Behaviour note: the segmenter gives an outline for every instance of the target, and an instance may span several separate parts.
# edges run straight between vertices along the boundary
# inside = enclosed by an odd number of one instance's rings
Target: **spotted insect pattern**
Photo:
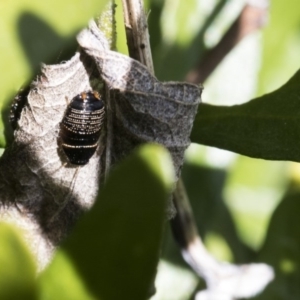
[[[104,102],[98,92],[92,91],[94,92],[88,91],[89,92],[84,92],[74,97],[67,108],[61,124],[60,134],[60,138],[62,142],[62,148],[70,163],[76,165],[84,165],[88,163],[90,158],[92,157],[96,150],[98,145],[104,118],[105,112],[105,107]]]

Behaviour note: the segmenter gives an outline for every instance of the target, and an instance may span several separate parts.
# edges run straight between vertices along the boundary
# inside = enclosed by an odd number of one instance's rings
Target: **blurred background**
[[[208,249],[218,259],[237,263],[254,262],[264,262],[274,266],[276,278],[261,295],[254,298],[268,300],[289,300],[300,299],[300,227],[298,222],[300,214],[300,172],[298,163],[278,162],[253,159],[218,149],[192,144],[186,153],[183,177],[195,215],[199,231]],[[7,124],[10,102],[19,89],[37,74],[41,63],[58,63],[72,56],[77,47],[75,37],[77,33],[102,6],[96,1],[58,1],[16,0],[10,3],[4,1],[0,2],[0,64],[1,68],[0,81],[1,98],[0,148],[4,149],[12,138],[12,132]],[[300,68],[300,13],[298,0],[271,0],[267,22],[264,28],[247,35],[227,54],[208,78],[204,81],[203,102],[218,105],[231,105],[240,104],[279,88]],[[149,25],[150,37],[156,76],[161,81],[186,81],[189,73],[210,49],[214,48],[239,16],[245,4],[243,0],[184,0],[147,0],[145,4]],[[156,284],[157,293],[152,300],[181,300],[192,299],[197,289],[204,287],[204,282],[196,276],[182,260],[179,250],[167,227]],[[117,14],[118,50],[127,54],[120,1],[117,1]],[[264,3],[264,0],[253,0],[248,2]]]
[[[279,162],[254,159],[218,149],[192,144],[186,153],[183,177],[196,218],[199,231],[208,249],[218,259],[237,263],[254,262],[266,262],[274,267],[277,277],[257,299],[300,299],[300,228],[298,220],[300,214],[299,165],[291,162]],[[218,105],[231,105],[240,104],[279,88],[300,68],[300,11],[295,8],[300,4],[293,0],[284,1],[272,0],[270,6],[265,27],[245,36],[225,57],[210,76],[204,81],[203,102]],[[187,80],[187,75],[204,56],[206,52],[215,47],[239,16],[246,2],[238,0],[226,1],[212,1],[196,0],[182,1],[176,0],[156,1],[148,1],[148,16],[156,75],[161,80]],[[164,242],[163,260],[160,266],[157,281],[158,294],[152,300],[165,299],[192,299],[196,289],[204,285],[184,263],[169,231]],[[256,1],[258,5],[266,1]]]

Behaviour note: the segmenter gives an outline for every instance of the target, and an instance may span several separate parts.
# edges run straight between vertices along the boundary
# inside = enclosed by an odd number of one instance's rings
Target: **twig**
[[[245,37],[252,33],[261,28],[265,25],[267,19],[268,7],[268,0],[254,1],[248,1],[237,19],[232,25],[216,46],[207,52],[201,59],[197,66],[193,69],[187,74],[186,79],[189,82],[198,84],[205,81],[209,76],[216,68],[228,53]]]
[[[106,106],[107,115],[106,113],[107,126],[106,130],[107,130],[106,142],[105,155],[105,168],[104,175],[105,181],[107,180],[108,176],[111,166],[111,150],[112,144],[113,130],[112,119],[111,110],[112,112],[111,106],[111,102],[112,100],[109,91],[107,87],[105,87],[104,92],[105,90],[105,94],[107,101]]]
[[[130,57],[135,59],[139,61],[146,66],[151,73],[154,74],[153,64],[149,38],[148,27],[142,1],[132,0],[122,0],[125,25],[127,40],[129,52]]]
[[[115,9],[115,0],[112,0],[107,3],[105,10],[102,12],[97,21],[97,25],[104,34],[109,44],[109,48],[112,50],[116,50],[116,32]],[[111,95],[108,88],[105,85],[103,90],[104,90],[106,102],[106,140],[105,157],[105,161],[104,180],[107,180],[109,172],[111,168],[111,153],[113,133],[111,101],[114,99],[111,99]]]
[[[214,259],[206,249],[198,233],[194,218],[182,180],[180,179],[177,184],[174,194],[174,203],[177,209],[177,214],[171,222],[174,237],[180,246],[182,254],[185,260],[195,271],[200,276],[204,278],[207,284],[207,290],[199,292],[199,299],[224,299],[224,295],[230,300],[239,297],[247,297],[252,296],[261,291],[265,286],[273,277],[273,270],[268,266],[264,264],[253,264],[238,266],[232,264],[222,263]],[[142,0],[123,0],[124,13],[124,17],[126,24],[126,31],[130,56],[143,63],[154,73],[150,46],[149,42],[146,22],[142,4]],[[137,45],[143,45],[139,42],[147,40],[143,47],[137,47]],[[220,294],[223,298],[219,298]]]
[[[198,233],[195,223],[193,215],[185,189],[182,181],[179,179],[174,195],[174,200],[177,211],[177,215],[171,222],[173,234],[175,238],[181,247],[182,254],[185,260],[194,270],[197,274],[206,281],[207,289],[198,293],[196,299],[207,300],[214,299],[231,300],[239,298],[246,298],[251,297],[262,291],[265,287],[274,277],[274,273],[271,267],[263,263],[257,264],[236,265],[217,261],[206,249]]]

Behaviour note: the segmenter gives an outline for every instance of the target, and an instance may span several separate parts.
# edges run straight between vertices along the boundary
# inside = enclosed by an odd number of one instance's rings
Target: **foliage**
[[[283,86],[274,92],[240,105],[230,106],[215,106],[204,104],[200,107],[198,115],[194,123],[194,129],[191,135],[192,142],[230,150],[250,157],[274,160],[281,160],[300,161],[299,147],[298,143],[300,131],[297,131],[297,126],[300,115],[299,86],[300,72],[298,72]]]
[[[59,299],[63,293],[65,299],[115,299],[118,290],[130,295],[130,299],[144,299],[154,275],[154,266],[161,235],[163,203],[171,181],[169,159],[165,151],[156,146],[149,146],[134,154],[112,175],[93,210],[79,223],[73,234],[58,252],[50,266],[41,275],[38,282],[34,281],[34,266],[29,254],[15,231],[1,224],[1,255],[0,289],[1,299]],[[299,258],[300,248],[298,218],[300,212],[298,178],[298,165],[290,165],[256,160],[244,157],[230,158],[227,153],[219,152],[214,156],[215,152],[202,146],[194,146],[187,152],[187,160],[183,170],[183,177],[193,206],[200,232],[210,247],[219,257],[241,262],[257,260],[266,262],[274,266],[277,275],[275,280],[258,299],[296,299],[300,297],[299,284]],[[259,159],[299,161],[298,140],[300,129],[298,124],[299,90],[298,55],[300,44],[298,31],[300,16],[296,0],[272,0],[270,22],[262,34],[261,70],[251,77],[243,64],[250,58],[241,54],[247,47],[246,42],[235,49],[205,84],[206,103],[200,106],[191,138],[194,143],[217,147]],[[95,12],[99,12],[105,1],[72,1],[15,1],[11,3],[1,2],[1,65],[3,70],[0,82],[2,114],[0,144],[3,149],[9,139],[9,126],[2,126],[7,121],[9,101],[21,86],[32,78],[38,70],[40,62],[53,63],[66,59],[76,48],[75,35]],[[238,1],[212,1],[209,6],[207,1],[151,0],[146,2],[150,13],[148,18],[156,73],[159,80],[183,80],[187,72],[230,25],[239,7]],[[163,258],[174,265],[186,268],[167,233]],[[140,238],[142,245],[134,245],[133,240],[144,233],[146,238]],[[189,290],[186,295],[174,299],[186,299],[194,292]],[[249,80],[253,83],[251,92],[246,92]],[[253,67],[258,63],[259,57],[249,62]],[[136,226],[129,220],[138,220],[140,225]],[[217,106],[221,101],[232,106]],[[237,96],[237,90],[241,90],[241,99]],[[194,280],[191,289],[196,289]],[[173,299],[170,292],[168,300]],[[224,165],[233,171],[229,172]],[[98,285],[100,277],[102,285]]]
[[[11,227],[7,224],[1,222],[0,231],[1,246],[0,255],[0,261],[1,265],[0,272],[0,298],[3,299],[37,299],[35,280],[36,273],[34,262],[25,244],[16,229]]]
[[[100,194],[96,205],[79,222],[73,232],[57,252],[52,262],[40,275],[36,283],[35,276],[35,270],[32,259],[18,234],[13,231],[8,225],[2,223],[0,229],[1,245],[0,259],[1,263],[0,282],[0,299],[120,299],[125,294],[131,299],[145,299],[151,292],[150,288],[154,280],[162,235],[167,198],[173,185],[174,177],[171,159],[166,150],[157,145],[146,145],[136,151],[115,169],[111,174]]]

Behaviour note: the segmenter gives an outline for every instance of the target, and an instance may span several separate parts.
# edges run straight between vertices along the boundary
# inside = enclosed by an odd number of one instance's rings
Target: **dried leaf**
[[[33,235],[30,244],[37,255],[48,255],[42,253],[58,243],[66,234],[77,219],[81,212],[91,206],[98,192],[100,155],[93,156],[89,164],[79,168],[69,164],[60,146],[58,135],[61,121],[69,101],[76,95],[84,91],[94,89],[91,85],[91,68],[89,59],[83,54],[77,53],[70,61],[57,65],[47,66],[43,65],[41,75],[32,83],[27,102],[22,112],[18,128],[15,132],[15,138],[13,143],[5,152],[0,161],[0,197],[5,206],[0,211],[2,219],[13,221],[15,217],[23,220],[21,227],[33,234],[32,222],[37,236]],[[16,204],[21,214],[16,213],[13,204]],[[38,245],[42,243],[49,244],[41,249]],[[4,209],[11,205],[11,209]]]
[[[85,52],[94,59],[103,79],[107,85],[110,91],[111,100],[112,130],[112,145],[111,154],[113,163],[118,161],[124,157],[137,145],[144,142],[156,142],[165,146],[170,152],[173,158],[177,177],[179,175],[183,160],[184,151],[190,143],[190,134],[202,91],[200,87],[192,84],[175,82],[162,83],[152,76],[146,67],[137,61],[130,58],[119,53],[107,50],[103,46],[103,37],[92,21],[89,29],[82,32],[78,37],[78,42]]]
[[[56,65],[42,67],[41,75],[32,83],[27,102],[22,112],[14,142],[5,152],[0,161],[0,199],[5,206],[0,207],[0,218],[13,221],[22,219],[21,227],[27,230],[32,250],[43,263],[49,258],[49,254],[68,232],[81,213],[92,205],[97,194],[100,176],[107,167],[102,162],[118,162],[140,143],[149,142],[156,142],[165,146],[170,150],[175,166],[177,176],[179,176],[184,151],[190,142],[189,137],[200,98],[201,90],[198,86],[184,83],[162,83],[152,76],[143,65],[123,55],[108,50],[108,43],[93,21],[89,29],[82,31],[78,37],[78,42],[85,51],[77,53],[70,61]],[[61,149],[59,135],[60,124],[69,101],[81,92],[94,89],[101,92],[107,107],[107,127],[102,134],[99,148],[88,164],[79,168],[70,164]],[[109,89],[107,95],[103,92],[101,76]],[[106,145],[106,152],[102,151]]]

